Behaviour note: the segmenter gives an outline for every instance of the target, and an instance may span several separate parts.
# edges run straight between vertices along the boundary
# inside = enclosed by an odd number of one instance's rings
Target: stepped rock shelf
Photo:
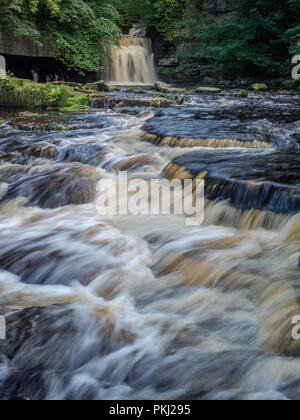
[[[300,211],[300,176],[299,159],[297,155],[284,153],[243,153],[235,151],[226,153],[218,152],[196,152],[179,156],[165,168],[162,175],[170,179],[205,179],[205,196],[209,201],[224,200],[229,202],[232,206],[244,211],[254,209],[284,214],[294,214]]]
[[[259,94],[251,94],[246,98],[239,98],[233,97],[232,92],[228,91],[218,95],[191,95],[192,102],[179,107],[174,107],[160,111],[144,125],[144,139],[158,145],[167,145],[175,147],[208,147],[219,148],[234,147],[262,149],[277,147],[296,147],[300,136],[299,122],[300,118],[299,95],[290,96],[284,93],[277,96],[276,101],[273,93]]]

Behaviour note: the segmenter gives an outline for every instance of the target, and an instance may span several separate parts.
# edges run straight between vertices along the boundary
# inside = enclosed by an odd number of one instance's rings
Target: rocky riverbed
[[[146,86],[127,87],[94,95],[89,108],[76,112],[0,109],[0,314],[6,318],[7,340],[0,340],[0,399],[299,399],[300,368],[299,363],[300,342],[292,337],[293,317],[299,315],[300,201],[300,95],[285,91],[249,92],[248,97],[237,97],[232,90],[199,92],[194,89],[166,92]],[[205,217],[202,226],[186,226],[185,217],[177,215],[132,215],[102,216],[97,212],[98,180],[118,180],[120,171],[126,171],[130,179],[201,179],[205,181]]]

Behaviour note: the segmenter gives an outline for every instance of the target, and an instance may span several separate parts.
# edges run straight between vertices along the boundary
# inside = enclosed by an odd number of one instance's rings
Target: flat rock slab
[[[146,123],[144,127],[145,139],[150,141],[158,145],[167,145],[177,147],[197,147],[201,146],[221,148],[226,147],[270,148],[270,138],[262,132],[261,128],[257,126],[256,122],[244,122],[239,120],[219,119],[213,119],[208,116],[202,116],[192,110],[187,109],[172,109],[160,112]]]
[[[163,175],[169,179],[182,178],[205,179],[205,195],[208,200],[225,200],[235,207],[244,210],[255,209],[271,211],[275,213],[292,214],[300,211],[300,154],[276,153],[246,153],[234,151],[229,153],[211,152],[196,152],[183,155],[175,159],[164,170]]]

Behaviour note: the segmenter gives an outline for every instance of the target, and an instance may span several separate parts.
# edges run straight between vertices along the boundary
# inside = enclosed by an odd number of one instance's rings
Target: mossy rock
[[[300,82],[292,79],[289,79],[282,82],[282,87],[289,90],[290,89],[297,89],[298,87],[298,83]]]
[[[85,105],[73,105],[68,107],[62,108],[60,108],[60,111],[63,112],[82,112],[89,111],[90,109],[90,107]]]
[[[125,93],[131,94],[129,93],[136,93],[135,89],[133,88],[129,88],[125,90]]]
[[[101,80],[101,81],[94,82],[86,85],[86,87],[87,87],[96,91],[101,92],[111,92],[117,90],[117,88],[113,88],[112,86],[105,82],[106,81]]]
[[[249,94],[250,93],[246,90],[242,90],[242,89],[233,93],[233,96],[239,98],[247,97]]]
[[[204,79],[204,83],[208,85],[215,85],[216,81],[214,78],[206,76]]]
[[[51,85],[58,86],[67,86],[73,88],[82,89],[86,86],[84,84],[75,82],[57,81],[53,81],[52,80]]]
[[[253,90],[256,92],[262,91],[264,90],[268,90],[268,86],[265,84],[256,83],[252,85],[251,88]]]
[[[222,91],[221,89],[214,87],[199,87],[195,89],[196,94],[197,93],[210,94],[217,93],[221,93]]]
[[[171,86],[167,84],[161,82],[157,82],[154,86],[155,90],[156,90],[162,93],[167,93],[171,94],[180,93],[187,93],[187,90],[185,89],[178,88],[174,88]]]

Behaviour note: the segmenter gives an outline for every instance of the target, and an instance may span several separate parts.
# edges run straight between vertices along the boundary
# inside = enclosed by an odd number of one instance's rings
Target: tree
[[[226,22],[204,26],[197,36],[197,41],[195,45],[193,58],[206,59],[216,69],[226,77],[234,77],[241,74],[248,75],[260,74],[263,70],[265,75],[277,76],[290,73],[290,54],[299,51],[299,39],[300,27],[298,20],[300,10],[298,0],[235,0],[236,15]]]
[[[0,21],[1,25],[10,29],[16,34],[29,38],[37,45],[41,45],[45,42],[49,43],[54,57],[60,60],[69,68],[82,72],[97,71],[101,69],[100,63],[104,61],[105,55],[105,47],[110,44],[118,44],[121,33],[117,24],[119,17],[117,8],[120,4],[119,0],[4,0],[0,7],[1,16]]]

